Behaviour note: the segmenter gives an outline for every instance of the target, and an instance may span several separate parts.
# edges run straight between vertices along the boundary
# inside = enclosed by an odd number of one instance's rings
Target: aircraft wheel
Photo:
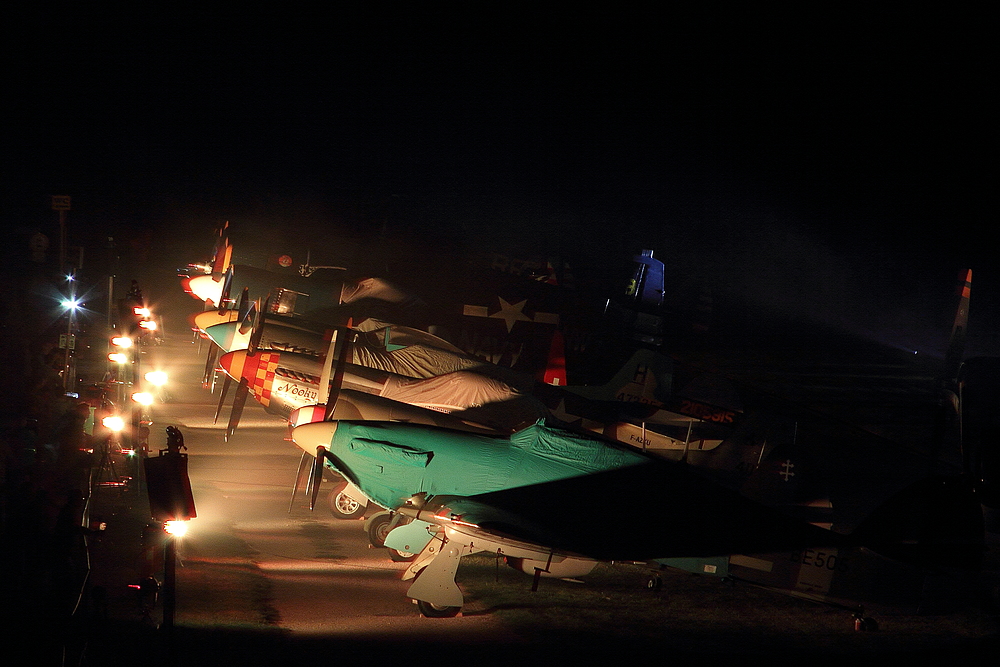
[[[390,557],[393,562],[411,562],[416,558],[417,554],[401,551],[391,548],[389,548]]]
[[[373,515],[369,520],[366,529],[369,540],[371,545],[376,548],[383,548],[385,539],[388,533],[388,528],[392,518],[392,514],[387,511]]]
[[[662,580],[658,573],[650,576],[647,580],[646,585],[647,590],[655,592],[661,590],[662,586]]]
[[[449,618],[457,616],[462,607],[454,606],[438,606],[421,600],[417,600],[417,605],[420,612],[423,616],[430,618]]]
[[[332,514],[336,518],[346,520],[351,520],[361,518],[367,509],[367,503],[361,503],[343,494],[343,490],[347,487],[347,482],[345,481],[336,485],[331,491],[328,497],[329,506]]]

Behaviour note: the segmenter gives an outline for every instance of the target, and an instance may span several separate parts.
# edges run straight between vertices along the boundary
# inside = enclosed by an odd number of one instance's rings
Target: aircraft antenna
[[[346,267],[338,266],[319,265],[317,266],[310,265],[310,255],[308,250],[305,264],[300,265],[298,270],[300,275],[304,277],[309,277],[319,269],[329,269],[347,271]]]

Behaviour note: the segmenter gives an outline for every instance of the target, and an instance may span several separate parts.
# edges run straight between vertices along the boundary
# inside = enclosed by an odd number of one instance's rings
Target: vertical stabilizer
[[[542,379],[545,384],[560,386],[565,386],[567,382],[565,351],[565,345],[562,333],[556,328],[551,339],[549,352]]]
[[[665,402],[671,394],[673,374],[673,361],[663,354],[640,347],[608,383],[602,386],[573,386],[566,388],[572,392],[592,400],[636,402],[652,405],[659,405]]]
[[[960,273],[957,288],[957,296],[958,302],[948,347],[945,358],[944,378],[949,381],[957,379],[965,348],[971,290],[972,271],[968,268]]]

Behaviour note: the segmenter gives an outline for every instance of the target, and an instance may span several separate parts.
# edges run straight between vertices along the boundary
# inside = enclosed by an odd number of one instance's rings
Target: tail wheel
[[[461,606],[444,606],[436,605],[426,601],[420,600],[415,600],[419,610],[422,615],[428,618],[451,618],[457,616],[461,610]],[[417,574],[416,578],[420,577],[425,568],[421,568]]]
[[[361,518],[365,513],[367,509],[367,503],[359,502],[343,493],[347,486],[347,482],[345,481],[335,485],[328,497],[329,505],[331,512],[335,518],[346,520],[351,520]]]
[[[449,618],[457,616],[462,607],[452,606],[438,606],[421,600],[417,600],[417,605],[420,612],[423,616],[430,618]]]

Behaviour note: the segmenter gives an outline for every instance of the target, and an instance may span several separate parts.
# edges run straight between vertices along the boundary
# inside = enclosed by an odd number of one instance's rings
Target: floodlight
[[[118,432],[124,429],[125,425],[124,419],[117,415],[110,415],[102,419],[102,424],[111,431]]]
[[[164,531],[176,538],[184,537],[188,529],[188,521],[184,520],[173,520],[164,522]]]

